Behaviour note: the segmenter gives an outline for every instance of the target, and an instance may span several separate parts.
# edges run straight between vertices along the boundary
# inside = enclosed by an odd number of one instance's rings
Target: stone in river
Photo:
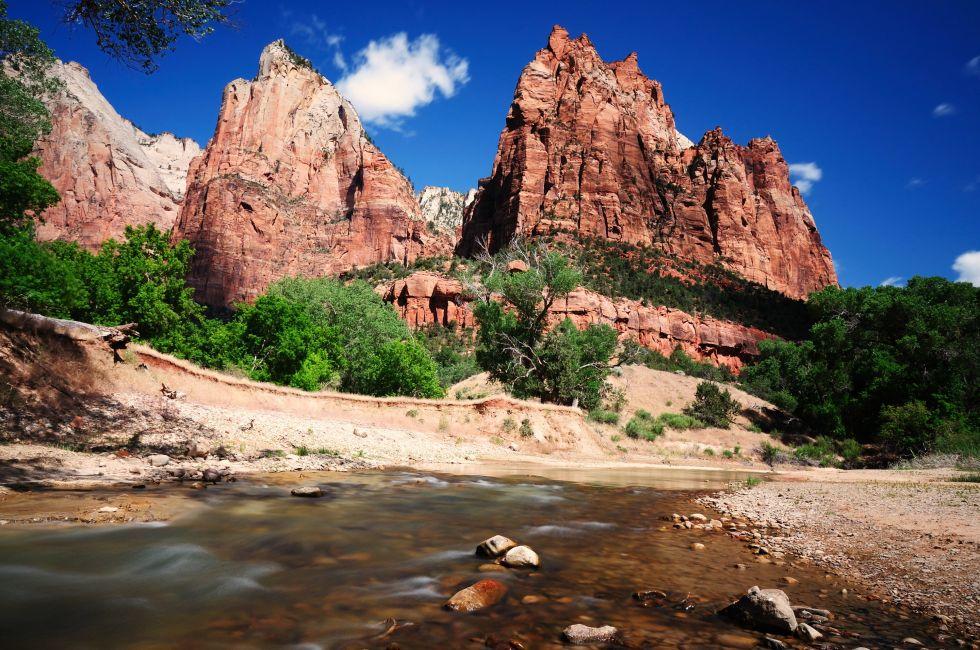
[[[522,546],[516,546],[507,551],[502,560],[503,565],[512,568],[537,568],[540,564],[539,556],[528,546],[520,545]]]
[[[799,638],[809,643],[815,642],[823,636],[819,631],[805,623],[800,623],[797,628],[796,633]]]
[[[485,579],[461,590],[455,594],[444,604],[444,608],[452,611],[469,612],[485,608],[497,603],[506,595],[507,587],[498,581],[490,579]]]
[[[221,479],[221,473],[217,470],[213,468],[208,468],[203,471],[202,477],[205,483],[218,483]]]
[[[798,625],[797,620],[788,598],[783,591],[776,589],[761,589],[757,586],[753,586],[748,592],[737,601],[721,610],[720,613],[733,619],[741,625],[761,631],[766,631],[784,634],[789,634],[795,631]]]
[[[496,535],[480,543],[476,550],[476,554],[483,557],[496,558],[502,555],[511,549],[517,546],[516,542],[502,535]]]
[[[608,643],[614,640],[619,630],[613,626],[591,627],[581,624],[574,624],[565,628],[563,632],[563,638],[570,643],[577,645],[590,645]]]
[[[317,486],[304,486],[291,489],[291,495],[299,497],[316,498],[323,496],[323,492],[321,488]]]

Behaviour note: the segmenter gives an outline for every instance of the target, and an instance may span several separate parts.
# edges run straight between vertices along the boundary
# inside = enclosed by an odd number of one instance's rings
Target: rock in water
[[[353,106],[306,61],[289,50],[281,40],[264,48],[254,80],[237,79],[226,86],[216,130],[203,155],[195,159],[188,174],[187,191],[172,237],[188,240],[195,249],[188,280],[196,290],[195,298],[211,306],[224,307],[259,295],[270,283],[287,276],[319,277],[381,262],[409,263],[421,255],[449,254],[455,237],[430,233],[408,180],[368,138]]]
[[[570,643],[577,645],[588,645],[609,643],[613,641],[618,633],[618,629],[612,626],[595,627],[591,627],[581,624],[575,624],[565,628],[563,632],[564,639]]]
[[[520,545],[510,549],[503,557],[502,562],[505,566],[512,568],[537,568],[540,564],[539,556],[529,547],[524,545]]]
[[[816,629],[805,623],[799,623],[796,633],[799,638],[809,643],[812,643],[820,639],[823,635],[818,631]]]
[[[221,474],[219,470],[212,468],[208,468],[203,471],[202,476],[203,481],[207,483],[218,483],[221,479]]]
[[[572,39],[564,28],[555,26],[546,45],[523,70],[500,138],[491,176],[481,181],[474,203],[466,210],[458,252],[467,255],[477,252],[485,239],[493,251],[506,247],[514,237],[532,237],[562,230],[582,238],[595,237],[632,244],[661,246],[670,255],[704,264],[720,263],[746,278],[798,299],[837,281],[830,254],[822,243],[813,218],[798,189],[791,185],[789,168],[774,140],[767,137],[751,140],[746,147],[735,144],[718,129],[706,133],[696,145],[679,134],[660,84],[641,73],[635,52],[619,62],[604,62],[586,35]]]
[[[317,486],[305,486],[291,489],[291,495],[298,497],[317,498],[323,496],[323,492],[321,488]]]
[[[516,542],[502,535],[495,535],[479,544],[476,550],[476,554],[483,557],[496,558],[502,555],[511,549],[517,546]]]
[[[444,604],[444,608],[454,611],[469,612],[485,608],[495,604],[501,600],[507,594],[507,587],[498,581],[490,579],[484,579],[456,593]]]
[[[744,626],[764,632],[774,632],[784,634],[791,634],[797,629],[798,623],[787,595],[782,590],[774,589],[761,589],[757,586],[753,586],[748,592],[737,601],[723,609],[719,613],[729,617]]]

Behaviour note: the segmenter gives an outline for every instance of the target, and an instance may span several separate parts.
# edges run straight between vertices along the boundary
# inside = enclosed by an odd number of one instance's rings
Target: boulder
[[[155,454],[147,457],[147,461],[154,467],[164,467],[170,463],[170,457],[164,454]]]
[[[452,611],[469,612],[479,610],[494,605],[504,598],[507,592],[507,587],[498,581],[490,579],[484,579],[457,592],[444,604],[444,608]]]
[[[732,619],[743,626],[765,632],[773,632],[783,634],[791,634],[797,629],[798,623],[788,597],[782,590],[774,589],[761,589],[757,586],[753,586],[748,592],[737,601],[723,609],[719,613]]]
[[[605,644],[614,641],[618,633],[618,629],[612,626],[592,627],[581,624],[574,624],[567,627],[563,630],[563,638],[568,642],[575,645],[588,645]]]
[[[512,568],[536,568],[540,566],[540,559],[536,552],[526,545],[521,545],[512,548],[506,552],[501,561],[506,566]]]
[[[489,558],[495,558],[499,557],[508,551],[517,546],[516,542],[502,535],[496,535],[480,543],[476,549],[476,555]]]
[[[820,639],[823,635],[814,628],[806,623],[799,623],[795,633],[800,639],[809,643],[812,643]]]

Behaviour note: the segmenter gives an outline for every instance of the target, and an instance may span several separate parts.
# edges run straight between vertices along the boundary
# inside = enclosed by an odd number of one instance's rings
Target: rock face
[[[693,316],[679,310],[666,307],[645,306],[638,301],[623,299],[615,300],[580,287],[557,303],[551,311],[550,322],[556,323],[569,317],[581,328],[593,323],[608,323],[624,336],[632,338],[642,345],[668,356],[678,345],[694,359],[725,366],[736,372],[758,354],[758,342],[774,336],[761,330],[725,321]],[[470,298],[460,282],[431,272],[419,272],[379,289],[383,296],[409,325],[415,328],[433,324],[447,325],[452,322],[464,328],[477,325],[469,305]]]
[[[585,34],[573,40],[562,27],[554,27],[547,45],[522,72],[499,143],[491,177],[481,180],[476,199],[465,215],[458,252],[471,255],[484,240],[495,251],[516,237],[564,233],[660,247],[681,258],[708,264],[719,262],[750,280],[797,298],[837,282],[829,251],[823,246],[812,217],[798,190],[790,185],[788,166],[771,138],[753,139],[746,147],[736,145],[719,130],[709,131],[696,146],[678,132],[659,83],[641,73],[635,52],[620,62],[604,63]]]
[[[62,81],[62,88],[46,103],[51,113],[52,131],[36,143],[35,152],[41,161],[40,173],[53,183],[62,200],[44,212],[37,236],[44,240],[63,239],[77,242],[87,249],[94,250],[108,238],[121,238],[127,225],[153,224],[166,231],[172,227],[177,217],[191,160],[200,153],[200,147],[192,140],[170,134],[148,135],[119,115],[100,92],[85,68],[78,64],[57,62],[51,74]]]
[[[226,87],[215,133],[204,154],[191,165],[186,198],[174,231],[174,239],[187,238],[196,250],[189,278],[198,299],[212,306],[225,306],[257,296],[272,282],[288,275],[323,276],[383,261],[411,262],[427,248],[449,248],[428,234],[410,183],[368,139],[351,104],[304,60],[278,41],[264,48],[255,80],[236,79]]]
[[[454,235],[462,224],[464,211],[472,202],[475,196],[475,190],[471,190],[464,194],[445,187],[426,186],[417,196],[422,216],[431,229],[440,232],[445,232]]]

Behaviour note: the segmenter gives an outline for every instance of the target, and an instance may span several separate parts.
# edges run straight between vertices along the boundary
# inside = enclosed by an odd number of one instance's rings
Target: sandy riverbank
[[[760,544],[768,550],[792,554],[863,586],[863,596],[904,605],[937,617],[952,628],[975,635],[980,615],[980,484],[949,481],[955,470],[895,471],[792,470],[767,483],[700,498],[699,502],[724,514],[750,519],[761,537],[747,541]]]

